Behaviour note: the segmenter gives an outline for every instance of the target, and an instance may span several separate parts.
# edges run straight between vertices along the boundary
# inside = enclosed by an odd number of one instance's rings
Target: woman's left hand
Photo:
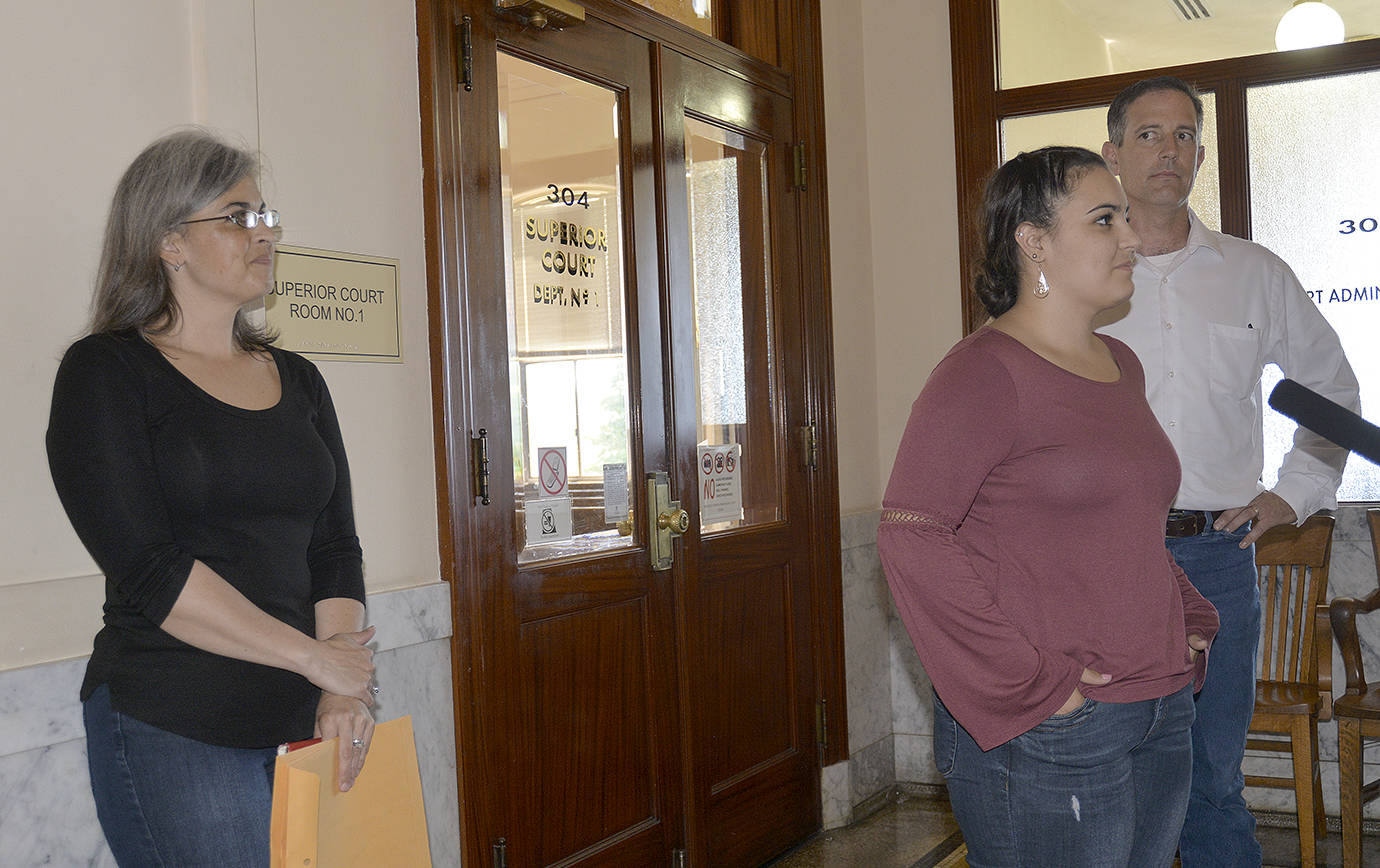
[[[1190,649],[1190,660],[1196,662],[1199,655],[1209,647],[1210,642],[1198,634],[1188,634],[1186,638]]]
[[[373,736],[375,723],[369,708],[357,698],[323,692],[318,704],[314,736],[324,740],[338,736],[338,785],[340,792],[348,791],[353,785],[364,764]]]

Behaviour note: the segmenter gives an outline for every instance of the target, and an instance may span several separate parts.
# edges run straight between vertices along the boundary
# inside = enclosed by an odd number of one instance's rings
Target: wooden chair
[[[1380,586],[1363,599],[1337,598],[1331,603],[1331,623],[1340,648],[1346,676],[1346,692],[1334,703],[1334,713],[1338,722],[1339,754],[1339,782],[1344,866],[1361,866],[1361,811],[1363,804],[1380,794],[1380,779],[1364,785],[1363,739],[1380,737],[1380,689],[1370,690],[1365,678],[1356,626],[1356,614],[1371,612],[1380,607]],[[1380,576],[1380,509],[1370,508],[1367,513],[1373,551],[1377,558],[1377,569]]]
[[[1291,753],[1293,777],[1245,775],[1246,785],[1290,789],[1295,792],[1302,866],[1315,866],[1317,840],[1326,835],[1319,765],[1317,723],[1331,716],[1331,630],[1326,599],[1334,518],[1329,515],[1313,515],[1300,527],[1288,525],[1271,528],[1255,543],[1262,612],[1260,671],[1247,749]]]

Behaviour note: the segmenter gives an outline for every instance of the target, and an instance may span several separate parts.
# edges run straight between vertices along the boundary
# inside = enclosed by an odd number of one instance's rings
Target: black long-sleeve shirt
[[[314,603],[331,598],[364,599],[361,550],[355,531],[347,464],[337,421],[326,385],[314,365],[294,353],[273,349],[282,387],[281,401],[266,410],[245,410],[217,400],[196,386],[145,340],[133,332],[85,337],[67,350],[57,374],[46,443],[54,484],[75,530],[107,578],[104,626],[97,636],[81,692],[83,701],[101,684],[109,684],[113,708],[148,724],[211,744],[234,747],[263,747],[311,736],[319,691],[304,678],[289,671],[215,655],[181,642],[159,628],[184,587],[194,560],[203,562],[268,614],[314,637]]]

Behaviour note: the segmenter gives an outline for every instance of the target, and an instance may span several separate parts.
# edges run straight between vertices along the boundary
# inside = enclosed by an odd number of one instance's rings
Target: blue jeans
[[[1089,699],[1071,714],[1055,716],[1006,743],[984,753],[935,695],[935,759],[947,783],[950,801],[968,847],[967,864],[973,868],[1051,868],[1164,868],[1171,864],[1187,804],[1192,762],[1190,729],[1195,715],[1191,684],[1166,697],[1132,703],[1099,703]]]
[[[120,868],[266,868],[269,864],[269,835],[272,782],[276,749],[235,749],[209,745],[153,727],[113,710],[108,687],[103,685],[84,703],[83,715],[87,737],[88,762],[99,822]]]
[[[1244,526],[1233,534],[1209,530],[1196,536],[1166,539],[1170,552],[1196,588],[1217,608],[1221,627],[1210,648],[1205,684],[1197,699],[1197,719],[1193,728],[1193,780],[1187,817],[1180,842],[1180,855],[1184,868],[1248,866],[1258,868],[1262,862],[1261,848],[1255,838],[1255,821],[1245,805],[1242,765],[1248,726],[1253,713],[1261,613],[1253,548],[1238,548],[1248,529]]]

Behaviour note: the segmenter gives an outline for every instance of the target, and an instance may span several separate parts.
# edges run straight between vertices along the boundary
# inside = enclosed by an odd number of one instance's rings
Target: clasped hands
[[[374,637],[375,629],[370,627],[358,632],[337,634],[317,642],[317,660],[310,680],[323,691],[317,707],[314,736],[323,739],[338,738],[337,785],[342,792],[350,790],[362,769],[372,740],[375,724],[370,708],[374,701],[373,677],[375,669],[372,659],[374,653],[366,644]]]

